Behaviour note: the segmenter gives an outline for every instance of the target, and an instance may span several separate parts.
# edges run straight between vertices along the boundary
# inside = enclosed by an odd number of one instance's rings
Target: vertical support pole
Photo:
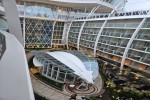
[[[77,75],[74,75],[73,84],[74,84],[76,76]]]
[[[88,19],[100,6],[99,4],[96,8],[94,7],[86,18],[82,25],[80,30],[79,33],[77,43],[77,49],[79,50],[80,36],[81,38],[82,31],[85,25],[86,21],[86,19]]]
[[[54,21],[53,23],[53,27],[52,30],[53,28],[52,33],[52,39],[51,46],[52,48],[53,40],[54,33],[55,27],[55,25],[57,21]]]
[[[23,44],[24,48],[26,43],[25,40],[25,24],[26,26],[25,16],[23,19],[23,41],[24,39]]]
[[[46,76],[48,76],[49,68],[49,66],[47,66]]]
[[[66,71],[64,79],[64,83],[66,81],[67,73],[67,71]]]
[[[5,11],[8,24],[9,32],[15,36],[19,42],[23,45],[23,36],[20,23],[19,17],[19,13],[17,9],[16,2],[16,0],[2,0],[3,2],[3,4]]]
[[[60,72],[59,67],[57,71],[56,82],[58,80],[59,74]]]
[[[95,42],[94,49],[94,57],[96,57],[96,51],[98,42],[102,32],[103,32],[103,30],[107,23],[108,18],[111,17],[112,13],[113,15],[114,13],[117,9],[119,6],[119,4],[109,15],[108,17],[104,22],[101,28],[102,29],[100,29]]]
[[[72,24],[72,21],[71,21],[67,31],[66,41],[67,45],[66,43],[67,47],[67,49],[69,49],[68,44],[68,39],[70,28]]]
[[[54,65],[52,65],[51,75],[51,79],[54,71]]]
[[[120,69],[120,73],[122,73],[123,68],[127,54],[129,50],[129,49],[133,42],[136,37],[136,36],[140,30],[147,18],[145,17],[141,22],[139,25],[136,29],[129,41],[127,45],[123,55],[122,58]],[[150,10],[147,14],[148,16],[150,14]]]

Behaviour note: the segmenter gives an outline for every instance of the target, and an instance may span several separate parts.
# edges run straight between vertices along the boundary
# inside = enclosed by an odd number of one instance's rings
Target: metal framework
[[[27,18],[25,20],[26,27],[25,28],[25,43],[27,44],[25,44],[27,48],[35,48],[33,47],[40,48],[46,48],[44,47],[50,48],[52,43],[53,26],[53,24],[55,22],[51,21],[43,20],[39,20]]]
[[[96,51],[98,42],[101,35],[105,26],[106,26],[108,20],[105,20],[105,21],[102,26],[101,29],[100,29],[98,34],[96,40],[94,47],[94,58],[96,55]],[[114,14],[118,7],[118,6],[109,14],[108,18],[112,16],[112,14]]]
[[[74,76],[77,76],[72,72],[74,72],[73,70],[69,68],[65,65],[53,57],[43,52],[33,52],[33,54],[39,62],[43,64],[41,71],[43,75],[55,81],[59,82],[64,83],[68,80],[69,82],[69,79],[70,79],[74,80]],[[70,78],[68,78],[69,76]]]
[[[127,45],[123,55],[120,68],[120,72],[122,72],[125,60],[126,59],[127,53],[128,52],[131,45],[132,45],[133,41],[136,37],[136,36],[143,25],[147,18],[145,17],[138,26],[130,39]],[[149,11],[147,14],[148,16],[150,13]]]
[[[84,27],[86,23],[86,21],[85,19],[80,29],[77,42],[77,48],[79,51],[79,46],[81,34]],[[87,19],[101,6],[99,5],[96,7],[94,7],[86,18]]]

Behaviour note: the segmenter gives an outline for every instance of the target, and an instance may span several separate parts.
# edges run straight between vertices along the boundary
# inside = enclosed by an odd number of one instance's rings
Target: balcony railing
[[[150,11],[148,10],[143,10],[145,11],[142,10],[140,11],[133,11],[120,13],[116,13],[112,16],[117,17],[126,16],[130,16],[143,15],[148,15],[146,14]]]
[[[122,36],[120,37],[131,38],[132,34],[129,34],[125,33],[120,35]]]
[[[127,43],[118,43],[117,46],[119,46],[126,47],[127,45]]]
[[[117,51],[116,51],[113,53],[121,56],[123,56],[123,52]]]
[[[150,59],[146,58],[142,58],[141,61],[145,63],[150,64]]]
[[[140,50],[145,51],[145,49],[148,48],[142,45],[136,45],[132,44],[131,48]]]
[[[150,35],[148,34],[139,34],[135,37],[138,39],[141,39],[150,40]]]
[[[131,58],[138,61],[140,60],[141,56],[130,54],[126,55],[130,58]]]
[[[140,23],[107,23],[106,27],[112,27],[125,28],[137,28],[139,24]]]

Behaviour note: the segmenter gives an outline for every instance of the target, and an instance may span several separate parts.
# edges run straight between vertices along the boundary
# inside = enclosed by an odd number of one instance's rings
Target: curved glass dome
[[[45,52],[47,53],[41,52],[33,52],[34,57],[35,56],[33,60],[34,65],[40,68],[41,70],[42,75],[44,75],[49,78],[55,81],[60,82],[67,83],[71,81],[74,83],[75,82],[79,82],[78,78],[79,79],[83,79],[85,83],[93,84],[93,80],[95,80],[95,79],[98,75],[99,70],[98,69],[98,65],[96,61],[88,58],[88,57],[84,55],[84,53],[77,51],[56,51],[54,52]],[[65,77],[62,77],[63,76]]]
[[[78,51],[74,51],[66,50],[68,51],[64,51],[70,53],[74,55],[80,59],[83,63],[86,69],[86,70],[91,71],[93,71],[93,80],[96,79],[97,75],[98,77],[99,69],[98,64],[96,60],[94,59],[96,58],[89,58],[82,52]]]

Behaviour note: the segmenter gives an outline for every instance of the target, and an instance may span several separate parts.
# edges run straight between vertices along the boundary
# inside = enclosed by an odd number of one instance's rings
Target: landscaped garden
[[[143,90],[139,88],[125,86],[121,87],[119,87],[112,81],[108,81],[107,84],[106,90],[109,91],[109,94],[112,100],[121,99],[123,100],[128,99],[136,100],[140,100],[144,99],[145,100],[149,100],[150,96],[150,90]]]

